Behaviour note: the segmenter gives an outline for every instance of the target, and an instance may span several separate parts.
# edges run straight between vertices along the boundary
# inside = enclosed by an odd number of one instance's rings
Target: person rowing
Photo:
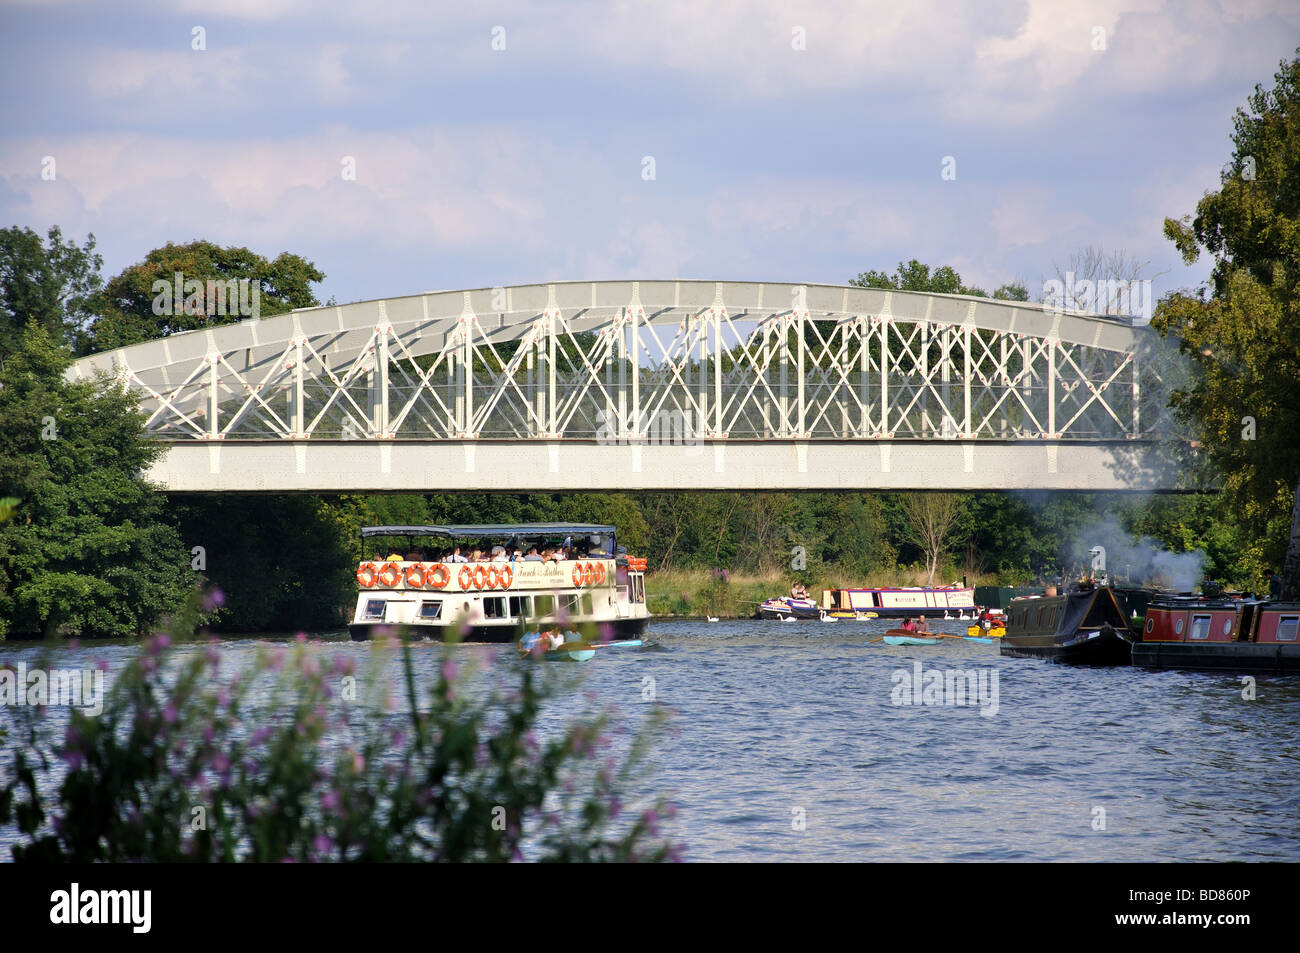
[[[916,625],[915,630],[917,633],[930,634],[930,630],[929,625],[924,615],[920,615],[919,619]]]
[[[905,618],[900,628],[905,631],[912,632],[917,632],[917,626],[910,616]]]

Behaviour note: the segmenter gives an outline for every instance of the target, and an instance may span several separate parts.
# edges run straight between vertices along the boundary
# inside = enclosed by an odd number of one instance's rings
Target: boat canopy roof
[[[488,538],[492,539],[572,536],[577,537],[596,535],[614,537],[617,528],[611,525],[567,523],[533,523],[526,524],[427,525],[423,526],[381,526],[365,527],[360,531],[363,538],[398,536],[404,537],[427,536],[455,539]]]

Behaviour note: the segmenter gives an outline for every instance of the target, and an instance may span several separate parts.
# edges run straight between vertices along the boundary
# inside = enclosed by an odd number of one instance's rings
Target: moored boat
[[[828,613],[847,612],[861,618],[903,618],[923,614],[935,616],[973,617],[976,607],[973,587],[952,586],[948,587],[932,587],[843,588],[823,590],[821,608]]]
[[[645,601],[645,562],[619,550],[614,526],[582,524],[513,524],[460,526],[379,526],[362,529],[363,546],[385,545],[378,558],[362,561],[356,573],[360,592],[349,632],[353,640],[365,640],[387,632],[443,640],[509,642],[517,641],[528,627],[596,627],[616,638],[641,635],[649,619]],[[460,551],[480,547],[499,551],[496,559],[471,560]],[[536,551],[554,545],[553,559],[541,559]],[[402,543],[400,553],[387,548]]]
[[[1300,624],[1300,603],[1271,602],[1257,599],[1206,598],[1202,596],[1168,596],[1153,598],[1148,606],[1141,641],[1133,646],[1132,663],[1147,668],[1300,674],[1300,642],[1296,637]]]
[[[1007,613],[1006,631],[1000,642],[1001,655],[1045,659],[1056,662],[1085,665],[1126,665],[1130,663],[1132,643],[1137,636],[1129,627],[1129,612],[1122,595],[1105,586],[1083,583],[1067,594],[1013,599]]]
[[[758,618],[785,621],[795,619],[820,619],[820,610],[816,603],[809,599],[789,596],[772,598],[759,605],[757,612]]]

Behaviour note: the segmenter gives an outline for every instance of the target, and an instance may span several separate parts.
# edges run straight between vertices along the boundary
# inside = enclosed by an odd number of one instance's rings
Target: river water
[[[568,690],[615,708],[633,728],[654,698],[670,707],[673,729],[653,749],[651,786],[674,800],[680,812],[668,830],[684,847],[686,860],[977,861],[1093,861],[1300,860],[1300,678],[1259,677],[1249,701],[1239,676],[1077,668],[999,656],[998,646],[952,640],[936,646],[894,647],[869,642],[891,626],[884,622],[743,622],[652,621],[646,649],[613,649],[574,669],[578,681]],[[84,644],[79,647],[0,643],[0,662],[78,667],[106,658],[111,672],[140,650],[137,643]],[[338,632],[311,636],[312,651],[353,655],[360,667],[376,649]],[[221,650],[237,668],[267,639],[224,639]],[[440,648],[415,653],[421,678],[433,678]],[[966,622],[939,622],[935,631],[964,634]],[[982,690],[960,698],[947,690],[950,681]],[[458,646],[451,651],[487,657],[483,646]],[[519,665],[502,653],[491,666]],[[918,674],[930,693],[909,687]],[[5,835],[0,833],[0,857],[9,858]]]

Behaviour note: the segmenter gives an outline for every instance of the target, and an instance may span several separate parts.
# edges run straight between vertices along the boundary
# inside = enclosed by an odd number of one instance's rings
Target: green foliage
[[[623,813],[623,789],[639,777],[650,740],[664,718],[658,706],[630,745],[615,745],[607,713],[588,709],[559,729],[541,730],[544,707],[566,686],[556,668],[527,659],[502,658],[490,663],[496,676],[485,695],[480,678],[457,671],[458,647],[445,645],[434,683],[420,693],[410,644],[399,649],[405,696],[400,707],[376,669],[368,680],[354,674],[350,657],[327,659],[313,646],[263,651],[252,667],[227,676],[217,647],[177,654],[168,636],[157,636],[117,677],[97,718],[73,710],[63,739],[52,739],[39,714],[27,723],[28,745],[15,747],[0,798],[0,826],[15,825],[20,835],[13,859],[38,862],[329,861],[659,861],[678,858],[680,849],[659,834],[659,819],[673,811],[662,799],[639,813]],[[67,768],[57,792],[46,791],[47,765],[58,758]],[[375,647],[376,659],[392,658],[382,645]]]
[[[1221,188],[1202,197],[1193,217],[1165,221],[1165,232],[1189,264],[1204,250],[1215,258],[1209,288],[1169,295],[1159,304],[1153,325],[1164,334],[1175,338],[1196,369],[1192,383],[1176,392],[1171,403],[1179,416],[1194,427],[1208,461],[1220,478],[1238,517],[1258,535],[1282,524],[1292,498],[1300,500],[1300,328],[1300,60],[1282,63],[1271,90],[1258,86],[1234,117],[1233,154],[1221,177]],[[1294,526],[1284,585],[1291,596],[1300,596],[1300,544]],[[1281,556],[1285,533],[1272,538],[1263,556],[1272,563]]]
[[[224,594],[224,604],[216,610],[212,622],[214,629],[237,631],[286,631],[331,629],[341,624],[340,609],[355,600],[340,595],[355,591],[355,568],[360,555],[353,550],[360,530],[347,535],[336,516],[336,509],[324,500],[310,496],[261,494],[252,496],[212,495],[183,500],[178,506],[179,526],[187,551],[202,546],[204,576]]]
[[[32,229],[15,227],[0,229],[0,367],[18,349],[28,324],[34,321],[51,338],[75,350],[84,347],[87,327],[92,319],[92,302],[103,285],[99,271],[103,259],[94,252],[95,242],[92,234],[81,248],[71,241],[64,242],[59,227],[51,227],[45,244]]]
[[[0,373],[0,496],[16,499],[18,517],[0,525],[0,634],[36,635],[73,634],[125,636],[145,631],[181,600],[192,584],[178,536],[164,513],[165,500],[141,477],[163,448],[146,440],[135,396],[113,384],[92,381],[70,382],[63,377],[71,357],[41,324],[33,322]]]
[[[123,270],[106,284],[96,303],[99,316],[90,328],[89,349],[98,351],[121,347],[174,333],[238,321],[236,310],[228,301],[225,315],[207,313],[208,300],[205,295],[203,310],[195,314],[171,293],[163,303],[154,283],[160,281],[173,285],[177,271],[187,280],[224,283],[246,279],[260,286],[260,317],[266,317],[320,304],[309,286],[324,280],[324,274],[311,262],[285,251],[271,261],[243,247],[223,247],[201,240],[182,245],[170,244],[149,252],[144,260]]]
[[[891,275],[874,270],[861,273],[848,283],[853,286],[919,292],[972,295],[983,297],[987,294],[981,289],[964,285],[959,274],[950,266],[945,265],[934,268],[913,259],[906,263],[900,262],[897,271]],[[1016,288],[1016,285],[1004,285],[999,291]],[[1013,300],[1027,300],[1027,296]]]

